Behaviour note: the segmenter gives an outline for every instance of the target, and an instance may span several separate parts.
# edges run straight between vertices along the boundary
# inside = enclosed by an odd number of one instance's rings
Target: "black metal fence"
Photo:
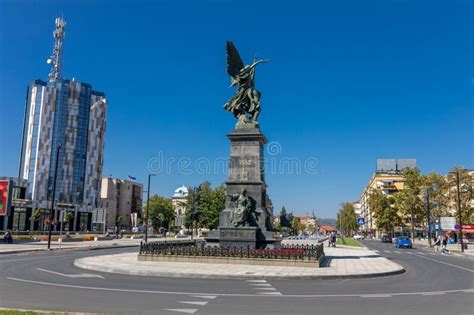
[[[152,242],[146,243],[142,242],[140,245],[140,255],[159,255],[164,256],[169,255],[186,256],[197,257],[195,256],[212,257],[252,258],[271,259],[294,260],[301,260],[318,261],[324,254],[323,245],[297,245],[287,246],[277,249],[268,249],[234,248],[207,247],[203,244],[199,244],[192,242]]]

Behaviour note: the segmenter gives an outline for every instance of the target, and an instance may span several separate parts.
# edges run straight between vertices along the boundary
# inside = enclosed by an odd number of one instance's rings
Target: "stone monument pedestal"
[[[256,248],[257,236],[258,227],[219,227],[219,243],[221,247],[226,248],[237,248],[248,249],[246,248],[254,249]]]
[[[264,156],[263,158],[264,145],[268,142],[257,124],[248,123],[243,125],[237,124],[236,128],[227,135],[231,142],[231,146],[230,159],[228,167],[228,179],[226,182],[226,208],[219,214],[219,226],[218,231],[212,231],[206,240],[209,242],[219,242],[220,247],[243,247],[249,245],[253,248],[263,248],[269,243],[274,243],[272,222],[273,218],[273,214],[266,207],[266,202],[267,198],[264,171]],[[247,197],[251,200],[251,208],[244,225],[234,226],[232,220],[232,215],[237,206],[235,201],[231,196],[239,195],[245,189]]]

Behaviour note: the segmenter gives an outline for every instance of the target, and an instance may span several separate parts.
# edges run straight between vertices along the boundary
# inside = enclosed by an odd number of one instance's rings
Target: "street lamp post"
[[[459,232],[459,236],[461,248],[461,252],[464,252],[463,238],[462,233],[462,213],[460,195],[460,183],[459,170],[454,171],[456,172],[450,172],[450,174],[455,174],[456,178],[457,199],[457,204],[459,219],[459,224],[460,228]]]
[[[431,216],[430,205],[429,194],[429,190],[430,189],[426,188],[426,206],[427,216],[428,234],[428,240],[430,248],[432,246],[431,233]]]
[[[149,214],[149,206],[150,188],[151,176],[155,176],[156,174],[149,173],[148,176],[148,180],[147,199],[146,211],[145,234],[145,243],[147,243],[148,237],[148,232]]]
[[[55,168],[54,172],[53,181],[52,193],[51,204],[49,219],[48,243],[47,248],[48,250],[50,250],[51,242],[52,227],[53,217],[54,205],[56,188],[56,184],[58,165],[59,155],[61,147],[60,143],[57,148],[55,164]]]

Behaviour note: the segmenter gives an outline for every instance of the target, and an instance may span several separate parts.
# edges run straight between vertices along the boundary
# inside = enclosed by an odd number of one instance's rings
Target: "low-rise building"
[[[106,209],[106,221],[105,219],[106,228],[113,228],[117,226],[124,229],[131,229],[137,225],[137,219],[141,217],[142,205],[143,184],[129,180],[125,180],[111,177],[102,177],[101,194],[101,207]],[[102,230],[99,227],[98,230]]]
[[[0,230],[5,230],[24,231],[32,229],[32,221],[30,221],[33,210],[31,199],[26,199],[26,191],[29,183],[25,180],[12,177],[0,177]]]
[[[185,228],[184,224],[185,222],[186,209],[187,205],[187,200],[189,192],[187,187],[183,185],[183,186],[177,188],[171,198],[172,202],[173,209],[175,213],[175,226],[182,228]]]
[[[334,227],[327,225],[322,225],[319,230],[320,233],[323,234],[336,233],[337,231]]]
[[[404,188],[404,181],[403,171],[406,167],[415,168],[416,166],[416,159],[378,159],[376,171],[372,175],[369,181],[365,187],[360,197],[358,204],[358,211],[361,217],[363,217],[365,222],[361,225],[360,230],[365,233],[369,233],[377,237],[380,236],[371,210],[369,204],[369,196],[373,190],[377,190],[386,195],[392,195]]]

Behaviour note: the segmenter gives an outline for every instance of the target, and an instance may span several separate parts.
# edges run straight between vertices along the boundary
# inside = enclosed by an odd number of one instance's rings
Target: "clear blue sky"
[[[221,107],[233,94],[225,68],[225,40],[233,40],[245,62],[250,62],[254,54],[272,60],[257,69],[257,87],[262,93],[261,128],[270,141],[277,141],[283,150],[277,158],[318,159],[317,174],[289,174],[267,173],[268,191],[278,211],[282,205],[300,215],[314,210],[319,217],[335,217],[340,201],[356,201],[375,168],[375,159],[387,157],[414,157],[423,172],[446,172],[455,164],[473,168],[473,1],[247,1],[24,1],[2,0],[0,7],[0,176],[15,176],[17,172],[24,101],[27,84],[34,79],[47,79],[49,68],[45,61],[52,54],[54,18],[63,14],[68,23],[64,48],[63,76],[92,84],[95,89],[106,93],[108,105],[104,174],[125,178],[131,174],[146,183],[147,161],[163,152],[164,158],[215,159],[228,157],[229,143],[225,135],[233,128],[234,118]],[[169,196],[180,184],[195,185],[206,179],[217,185],[226,179],[226,174],[182,174],[173,166],[170,172],[161,174],[153,179],[151,192]]]

